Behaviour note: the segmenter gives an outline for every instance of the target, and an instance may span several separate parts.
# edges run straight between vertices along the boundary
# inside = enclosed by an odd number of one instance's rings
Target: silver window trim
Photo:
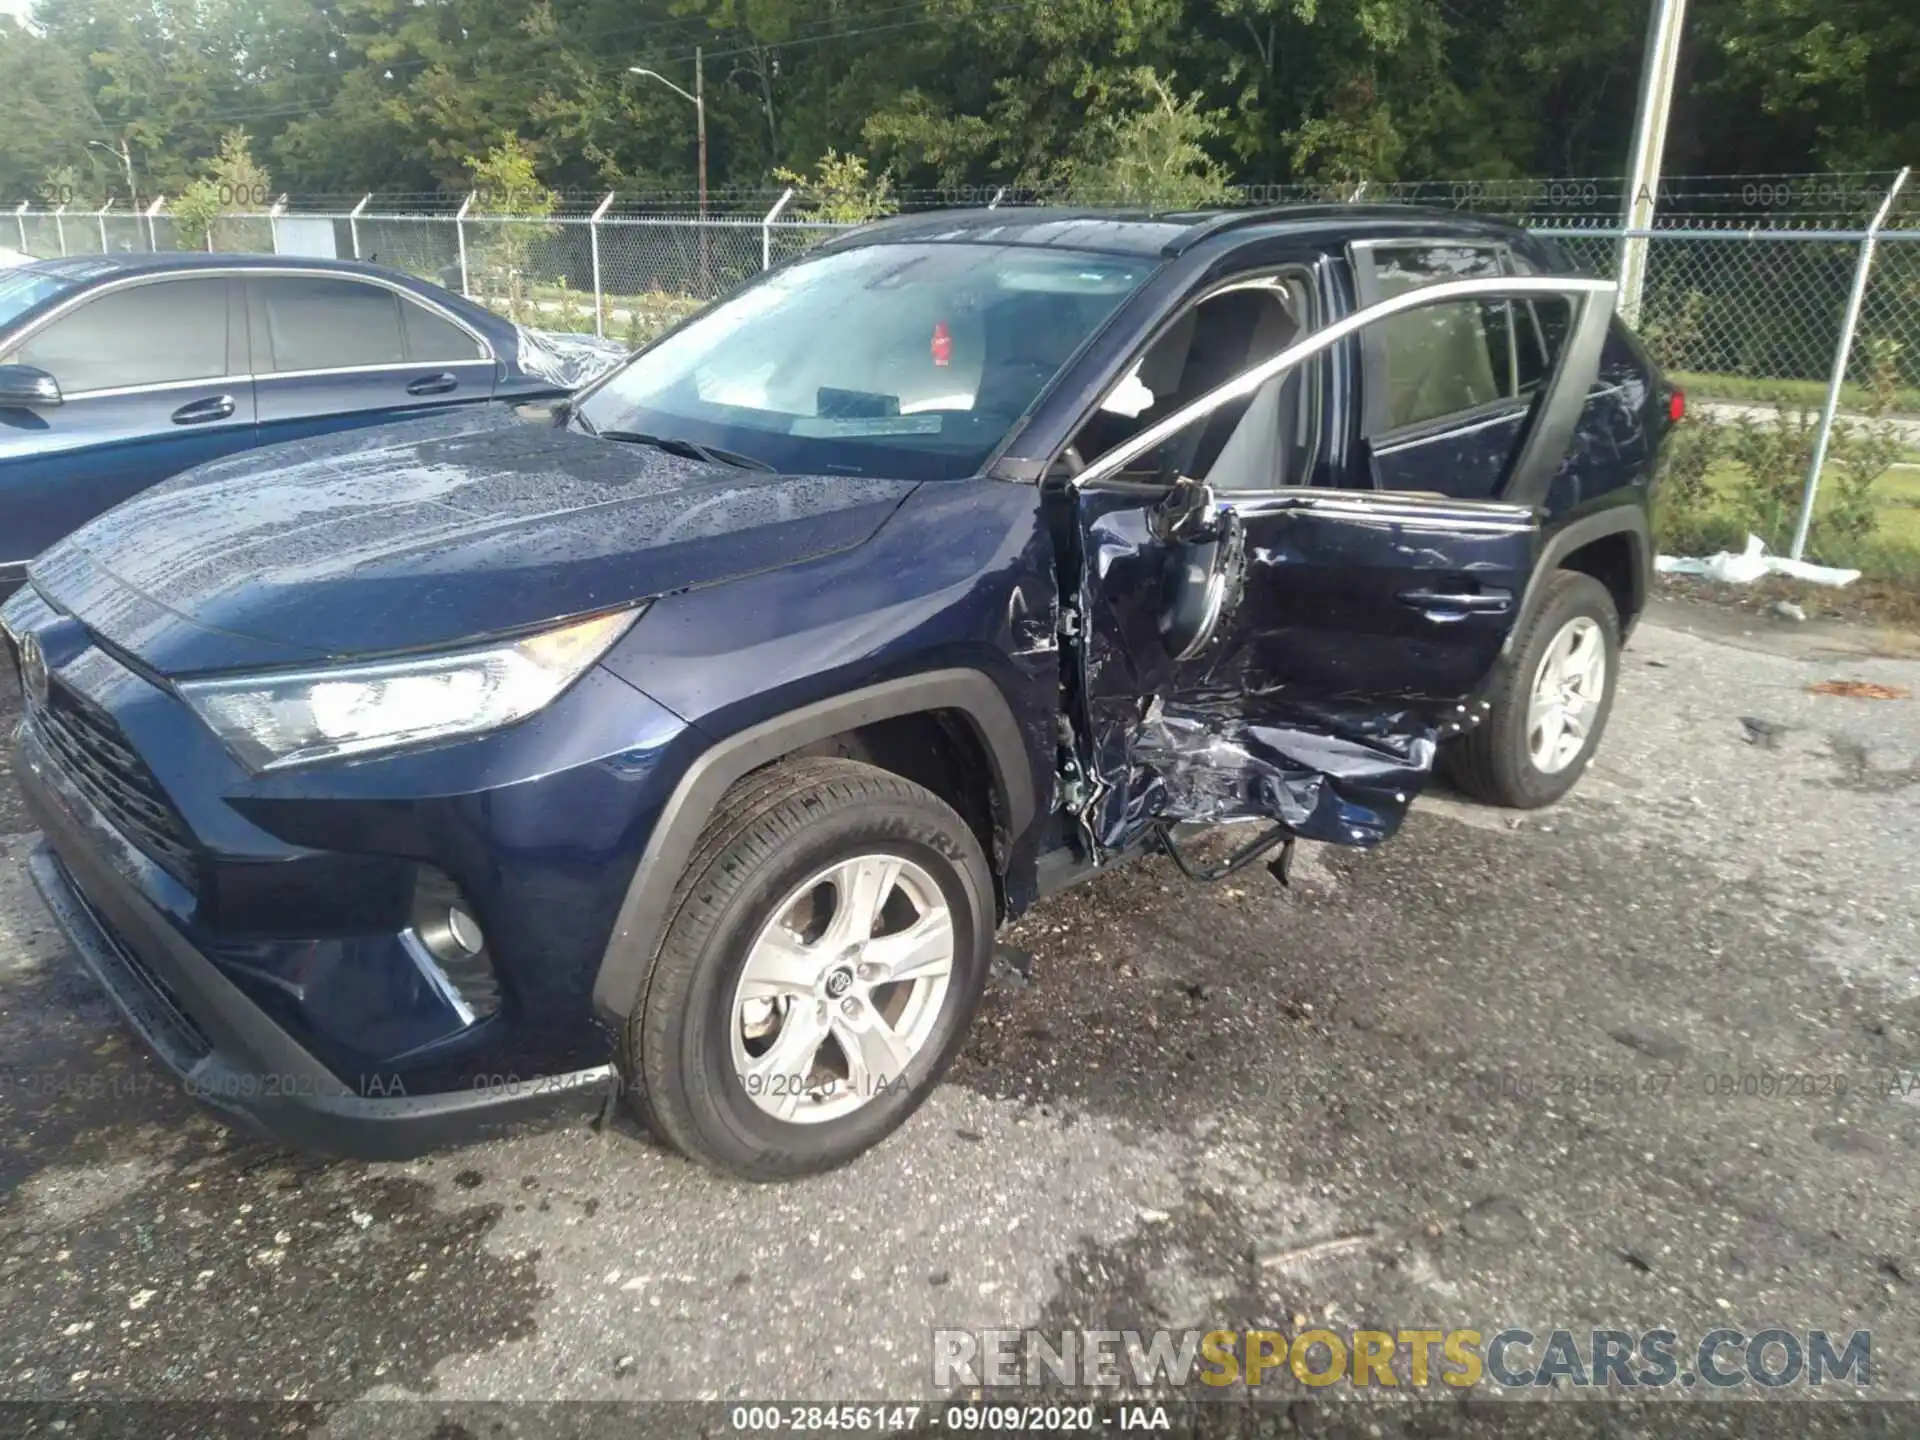
[[[1242,513],[1267,513],[1274,509],[1298,509],[1391,523],[1410,530],[1437,529],[1492,534],[1515,534],[1533,530],[1536,517],[1529,507],[1502,502],[1445,498],[1426,499],[1410,493],[1349,491],[1339,493],[1318,487],[1296,486],[1256,492],[1233,492],[1224,499]]]
[[[285,371],[259,372],[248,378],[261,383],[273,381],[355,374],[373,374],[408,371],[422,371],[431,372],[465,366],[492,365],[491,360],[476,356],[461,360],[436,361],[386,362],[374,365],[331,367]]]
[[[1437,440],[1472,434],[1484,429],[1523,418],[1527,414],[1531,397],[1506,397],[1496,403],[1505,407],[1501,413],[1456,426],[1439,429],[1372,447],[1374,456],[1384,456]]]
[[[1374,303],[1322,328],[1116,446],[1071,479],[1075,487],[1087,486],[1120,472],[1126,464],[1224,406],[1256,392],[1269,379],[1309,359],[1383,318],[1430,305],[1472,299],[1526,295],[1613,295],[1617,287],[1612,281],[1568,276],[1499,276],[1423,286]]]
[[[226,386],[252,383],[254,377],[245,373],[204,378],[150,383],[141,385],[97,388],[90,390],[63,392],[63,401],[70,402],[88,399],[113,398],[187,389],[216,389]]]
[[[410,300],[446,320],[478,343],[484,353],[470,363],[499,363],[499,357],[489,339],[443,305],[383,276],[313,267],[277,266],[213,266],[125,276],[89,287],[64,300],[17,335],[0,364],[11,363],[11,356],[35,334],[84,304],[125,289],[183,279],[214,278],[318,278],[373,285],[396,294],[403,303]],[[375,367],[346,367],[335,373],[371,369]],[[422,361],[417,364],[463,363]],[[266,372],[270,375],[304,372]],[[264,378],[257,373],[247,378]]]

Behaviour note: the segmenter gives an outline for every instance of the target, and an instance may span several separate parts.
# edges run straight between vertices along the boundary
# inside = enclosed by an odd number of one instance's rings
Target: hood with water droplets
[[[522,419],[505,407],[485,406],[418,421],[257,450],[188,472],[87,524],[33,563],[31,580],[48,598],[109,641],[168,674],[447,646],[851,549],[870,538],[915,486],[910,482],[835,476],[770,475],[696,461]]]

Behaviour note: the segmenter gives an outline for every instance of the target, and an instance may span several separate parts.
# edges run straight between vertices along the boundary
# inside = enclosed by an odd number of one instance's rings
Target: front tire
[[[1599,744],[1611,711],[1619,671],[1620,621],[1610,592],[1597,580],[1581,572],[1554,571],[1514,648],[1513,658],[1491,690],[1488,716],[1476,730],[1449,745],[1443,753],[1444,775],[1462,791],[1487,803],[1522,809],[1540,808],[1562,798],[1582,776]]]
[[[993,880],[979,841],[958,814],[926,789],[876,767],[839,759],[802,759],[743,778],[721,801],[675,894],[669,927],[621,1047],[627,1093],[649,1129],[690,1158],[750,1181],[792,1178],[841,1166],[883,1139],[924,1101],[963,1042],[987,977],[995,917]]]

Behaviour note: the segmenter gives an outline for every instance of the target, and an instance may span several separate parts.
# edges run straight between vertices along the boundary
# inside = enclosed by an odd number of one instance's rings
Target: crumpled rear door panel
[[[1154,535],[1148,508],[1138,498],[1089,490],[1079,496],[1084,565],[1078,606],[1086,618],[1081,683],[1101,789],[1089,820],[1099,846],[1116,851],[1154,821],[1208,823],[1250,818],[1276,819],[1304,838],[1367,846],[1391,835],[1431,771],[1437,742],[1472,715],[1474,692],[1493,668],[1526,584],[1538,540],[1530,514],[1521,507],[1388,501],[1359,506],[1337,492],[1305,491],[1248,498],[1236,511],[1245,539],[1224,615],[1210,642],[1185,662],[1174,659],[1161,630],[1180,552]],[[1506,607],[1450,612],[1440,601],[1457,593]]]
[[[1118,852],[1153,824],[1269,819],[1308,839],[1367,846],[1391,836],[1430,775],[1440,741],[1478,718],[1483,692],[1525,604],[1540,546],[1539,505],[1563,459],[1594,378],[1613,303],[1610,285],[1563,276],[1455,282],[1392,298],[1334,322],[1105,454],[1072,481],[1080,554],[1076,683],[1092,784],[1081,817],[1099,852]],[[1295,487],[1219,494],[1184,478],[1173,506],[1122,471],[1194,424],[1386,315],[1452,299],[1542,294],[1558,286],[1573,300],[1576,314],[1552,375],[1541,388],[1494,499],[1461,500],[1438,494]],[[1196,584],[1213,603],[1204,643],[1181,649]],[[1168,509],[1201,518],[1197,530],[1168,529]]]

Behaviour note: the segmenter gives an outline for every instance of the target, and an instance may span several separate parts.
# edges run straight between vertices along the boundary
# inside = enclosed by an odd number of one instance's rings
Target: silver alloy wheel
[[[906,1067],[926,1044],[943,1010],[955,958],[954,928],[943,893],[926,870],[902,856],[871,852],[836,862],[795,888],[782,900],[751,946],[729,1013],[730,1047],[734,1071],[756,1106],[783,1122],[816,1123],[841,1118],[900,1085]]]
[[[1526,734],[1530,758],[1538,772],[1556,775],[1576,761],[1588,743],[1608,680],[1605,638],[1599,623],[1585,616],[1576,616],[1563,625],[1547,648],[1535,676],[1529,700]]]

